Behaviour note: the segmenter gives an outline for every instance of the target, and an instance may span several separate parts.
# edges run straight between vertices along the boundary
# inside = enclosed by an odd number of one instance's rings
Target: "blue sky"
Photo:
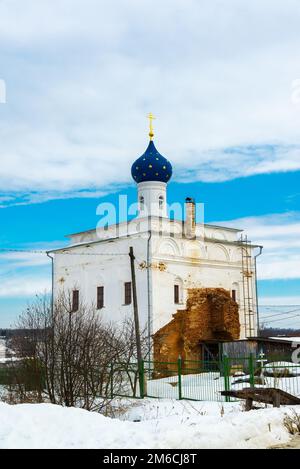
[[[103,0],[28,0],[22,4],[16,0],[0,2],[0,78],[6,84],[6,103],[0,103],[0,238],[1,248],[42,249],[59,246],[66,241],[65,234],[95,227],[97,222],[96,207],[102,201],[116,201],[119,193],[128,194],[130,201],[135,201],[136,191],[130,176],[130,165],[147,146],[147,124],[145,116],[150,111],[158,116],[154,123],[156,147],[173,163],[174,175],[169,187],[169,202],[182,201],[188,195],[205,204],[205,222],[224,223],[245,229],[253,241],[264,245],[264,254],[259,261],[259,285],[261,304],[300,304],[300,136],[300,94],[299,35],[300,4],[295,0],[280,1],[263,0],[241,5],[240,0],[229,0],[225,3],[218,0],[172,0],[145,2],[131,0],[110,2]],[[42,255],[0,254],[0,327],[12,324],[16,316],[33,295],[50,286],[49,264]],[[300,326],[300,322],[296,317],[294,324]]]
[[[298,194],[300,171],[241,178],[224,182],[206,183],[202,182],[188,183],[170,182],[168,192],[169,202],[184,201],[186,196],[191,196],[205,204],[205,219],[207,223],[221,222],[240,228],[248,228],[247,233],[251,232],[253,241],[264,244],[264,255],[259,261],[259,291],[261,304],[299,304],[300,279],[297,272],[290,274],[276,268],[277,263],[282,261],[282,256],[287,258],[287,269],[291,263],[289,256],[297,255],[299,246],[293,247],[294,235],[292,235],[292,242],[288,242],[289,232],[293,227],[299,227],[300,198]],[[47,249],[65,244],[67,240],[64,235],[95,227],[100,218],[96,214],[97,205],[102,202],[111,202],[117,205],[119,194],[127,194],[129,203],[136,201],[136,190],[134,182],[120,190],[104,197],[90,198],[74,198],[59,200],[53,200],[42,203],[15,205],[1,209],[1,244],[3,248],[31,249],[35,250]],[[40,292],[49,287],[50,281],[50,263],[44,255],[18,254],[0,255],[1,276],[0,303],[1,326],[11,325],[16,316],[33,297],[35,292]],[[274,226],[282,228],[282,232],[276,237],[273,232]],[[278,251],[272,247],[275,240],[282,245]],[[292,325],[296,325],[300,322],[296,317]],[[266,233],[261,231],[267,227]]]

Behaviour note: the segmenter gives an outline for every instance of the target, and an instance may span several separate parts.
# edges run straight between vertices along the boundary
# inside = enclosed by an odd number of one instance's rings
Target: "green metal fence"
[[[145,397],[158,398],[184,399],[202,401],[212,401],[225,402],[233,401],[237,399],[221,396],[221,391],[230,389],[237,390],[247,387],[276,387],[292,394],[300,397],[300,364],[295,364],[289,361],[285,361],[281,358],[274,362],[270,362],[267,358],[262,361],[259,357],[251,356],[235,358],[224,356],[220,360],[200,361],[188,361],[179,359],[175,362],[144,361],[140,370],[137,364],[130,364],[130,372],[135,378],[135,386],[132,385],[132,378],[127,388],[123,381],[123,392],[113,395],[141,398]]]
[[[140,366],[136,363],[119,363],[111,364],[110,377],[110,391],[111,397],[119,397],[142,398],[144,395],[143,385],[144,381],[144,361],[140,365]]]
[[[263,366],[261,375],[257,377],[259,382],[258,385],[268,387],[274,387],[282,390],[296,396],[300,397],[300,364],[295,364],[285,360],[279,361],[266,362]]]
[[[145,365],[145,395],[148,397],[159,397],[179,399],[181,398],[180,394],[182,386],[182,372],[179,359],[177,362],[158,362],[148,361]]]
[[[95,369],[95,383],[99,383],[99,397],[111,398],[118,397],[140,398],[147,397],[157,398],[186,399],[190,400],[228,402],[236,399],[221,396],[221,390],[238,390],[247,387],[275,387],[294,395],[300,397],[300,364],[293,363],[289,357],[273,357],[269,359],[263,355],[257,357],[250,355],[236,358],[224,356],[220,360],[195,361],[179,359],[175,362],[144,361],[140,363],[114,363],[104,369]],[[15,384],[15,370],[8,368],[0,368],[0,385]],[[33,381],[31,375],[26,372],[24,376],[24,384],[31,383],[26,387],[36,389],[37,383]],[[43,386],[39,383],[39,389]]]
[[[223,363],[218,361],[183,361],[179,358],[177,362],[172,363],[168,362],[163,363],[159,362],[151,362],[151,364],[147,363],[147,397],[167,398],[197,400],[224,400],[218,391],[224,390],[224,374]]]

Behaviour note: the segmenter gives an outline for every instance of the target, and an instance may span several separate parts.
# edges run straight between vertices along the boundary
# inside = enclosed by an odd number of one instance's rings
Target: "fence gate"
[[[145,371],[146,383],[145,394],[149,397],[196,400],[224,401],[224,397],[221,396],[220,392],[225,389],[225,377],[224,372],[225,370],[223,361],[212,360],[206,361],[190,361],[178,359],[178,362],[149,362],[145,363]]]
[[[225,356],[223,357],[224,377],[224,390],[232,390],[230,389],[238,390],[242,389],[246,387],[253,387],[255,383],[255,377],[254,379],[255,369],[255,358],[252,354],[249,357],[235,358]],[[225,397],[226,402],[234,401],[239,400],[235,398]]]

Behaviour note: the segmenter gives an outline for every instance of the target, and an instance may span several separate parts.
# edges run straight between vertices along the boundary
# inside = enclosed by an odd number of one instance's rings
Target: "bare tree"
[[[73,312],[71,297],[71,292],[61,294],[52,308],[50,299],[46,295],[36,298],[35,302],[29,306],[19,319],[18,327],[24,332],[13,339],[11,346],[21,360],[12,364],[15,376],[14,385],[24,402],[29,391],[35,390],[37,400],[41,401],[44,395],[50,402],[67,406],[77,406],[90,410],[101,410],[114,395],[123,395],[129,386],[131,393],[135,395],[137,390],[137,366],[134,327],[133,321],[127,319],[118,327],[112,323],[103,323],[96,309],[80,303],[77,311]]]
[[[118,366],[120,370],[126,377],[123,381],[127,382],[130,388],[129,392],[136,398],[138,391],[137,387],[139,378],[139,369],[137,349],[136,345],[135,322],[132,318],[127,317],[122,324],[122,331],[120,335],[120,340],[116,348],[116,366]],[[147,336],[146,331],[148,330],[146,325],[140,334],[141,348],[143,359],[146,359],[149,354]]]

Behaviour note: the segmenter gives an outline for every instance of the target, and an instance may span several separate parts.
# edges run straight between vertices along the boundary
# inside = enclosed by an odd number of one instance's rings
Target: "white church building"
[[[132,176],[137,186],[138,215],[131,221],[107,226],[70,235],[70,245],[48,252],[53,258],[53,290],[55,299],[62,290],[73,291],[73,310],[75,311],[81,301],[95,306],[105,321],[122,322],[125,317],[133,315],[131,272],[129,250],[133,246],[135,261],[137,296],[141,330],[146,327],[150,343],[152,335],[162,327],[171,321],[175,312],[185,308],[189,288],[225,288],[239,305],[240,329],[240,338],[255,337],[258,331],[256,273],[256,256],[262,252],[260,246],[254,246],[242,235],[241,230],[206,224],[196,218],[196,213],[200,213],[194,200],[187,198],[185,202],[185,213],[183,219],[175,219],[171,216],[167,201],[167,187],[172,174],[172,164],[158,152],[153,141],[153,131],[150,119],[150,142],[144,154],[133,163],[131,170]]]

